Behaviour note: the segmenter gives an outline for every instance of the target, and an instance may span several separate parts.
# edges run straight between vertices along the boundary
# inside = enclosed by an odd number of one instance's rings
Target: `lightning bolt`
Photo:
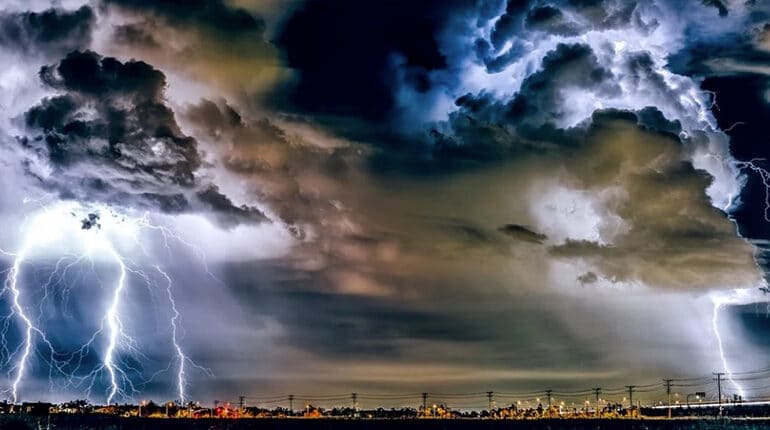
[[[765,198],[764,219],[768,222],[770,222],[770,171],[760,166],[759,162],[763,162],[766,160],[762,158],[755,158],[748,161],[740,161],[736,162],[736,167],[748,169],[759,176],[765,189]]]
[[[25,371],[28,359],[32,351],[33,334],[36,330],[32,322],[25,312],[20,300],[21,293],[18,287],[18,282],[20,267],[24,259],[24,252],[17,255],[13,265],[6,280],[6,288],[10,290],[12,295],[13,310],[12,313],[17,315],[22,321],[24,328],[24,341],[21,355],[18,360],[16,368],[16,374],[13,380],[11,391],[13,402],[16,403],[18,399],[18,389]]]
[[[155,266],[156,270],[167,280],[167,286],[166,290],[168,299],[172,310],[172,316],[170,322],[172,329],[172,341],[178,361],[177,380],[177,384],[178,394],[181,404],[184,404],[186,399],[185,390],[186,381],[185,368],[185,364],[188,359],[184,353],[180,345],[180,341],[178,338],[178,326],[177,322],[180,318],[180,314],[177,309],[175,300],[172,293],[172,278],[159,266]]]
[[[105,399],[109,405],[118,398],[127,399],[139,392],[138,388],[149,382],[176,363],[176,393],[182,404],[187,400],[188,365],[210,376],[211,371],[194,363],[185,353],[182,346],[183,330],[180,323],[181,315],[174,297],[172,276],[158,264],[153,268],[165,282],[165,291],[171,316],[169,322],[174,357],[167,367],[140,381],[135,381],[136,375],[142,375],[142,369],[125,358],[133,357],[138,362],[143,358],[136,341],[127,333],[122,314],[124,300],[132,279],[142,279],[148,288],[162,288],[158,281],[119,251],[112,236],[117,229],[122,233],[128,232],[129,237],[142,251],[145,256],[151,257],[141,242],[140,231],[147,231],[160,234],[164,246],[170,253],[172,240],[194,251],[203,262],[206,273],[219,282],[206,265],[203,251],[167,227],[151,223],[148,213],[136,218],[119,216],[105,208],[94,209],[73,204],[50,208],[41,204],[42,214],[28,219],[30,228],[25,234],[21,251],[14,253],[0,249],[0,253],[14,260],[9,269],[4,270],[5,280],[0,296],[8,295],[10,312],[5,316],[0,331],[0,353],[4,358],[1,364],[10,367],[11,379],[10,387],[4,391],[15,404],[20,400],[19,392],[38,344],[46,345],[48,356],[41,356],[49,367],[49,380],[53,388],[55,376],[64,376],[66,386],[83,387],[88,398],[96,386],[106,379]],[[48,300],[51,288],[61,286],[62,302],[69,296],[68,271],[84,263],[89,263],[90,269],[101,284],[101,279],[95,268],[95,258],[107,259],[117,270],[99,326],[82,346],[68,353],[57,351],[37,322],[44,313],[43,303]],[[75,216],[76,212],[88,212],[81,229],[75,229],[76,239],[73,243],[86,245],[82,254],[68,255],[59,258],[47,279],[41,286],[42,296],[39,306],[40,316],[36,318],[26,310],[22,287],[22,266],[30,262],[32,253],[50,243],[61,245],[62,238],[52,234],[60,229],[65,230],[72,219],[62,219],[62,211]],[[83,375],[83,362],[102,341],[101,363]],[[14,324],[13,320],[22,334],[20,344],[14,351],[9,346],[7,333]],[[99,213],[111,213],[114,219],[100,219]],[[102,232],[102,221],[107,225]]]
[[[719,327],[719,316],[722,306],[730,304],[743,304],[759,302],[766,298],[756,296],[756,289],[736,289],[728,293],[715,293],[711,295],[713,305],[711,326],[717,345],[722,368],[728,380],[733,386],[740,396],[745,397],[745,392],[742,386],[736,381],[728,361]],[[760,158],[756,158],[746,161],[727,161],[718,155],[712,153],[710,156],[718,160],[723,169],[728,162],[740,170],[747,170],[759,176],[765,190],[763,215],[766,222],[770,222],[770,172],[760,164],[767,160]],[[734,195],[730,196],[727,206],[722,209],[728,212],[732,209]],[[744,124],[744,122],[737,122],[723,131],[729,131],[735,127]],[[716,96],[714,93],[711,109],[719,108],[716,102]],[[765,284],[757,290],[761,291],[768,292],[768,287],[765,280]],[[770,301],[767,308],[770,313]]]
[[[711,296],[713,306],[712,321],[712,330],[717,343],[723,372],[724,372],[727,379],[737,392],[741,396],[745,398],[745,390],[735,377],[734,371],[729,364],[723,343],[723,339],[719,329],[719,320],[720,310],[726,305],[741,305],[757,303],[766,300],[758,289],[750,288],[741,288],[726,292],[715,292]]]
[[[713,333],[716,339],[723,370],[726,374],[727,378],[734,387],[741,397],[745,397],[745,393],[743,387],[733,378],[733,374],[730,369],[724,348],[722,338],[719,329],[718,319],[720,310],[723,305],[727,304],[738,303],[728,297],[719,295],[712,296],[713,305],[712,326]]]
[[[110,390],[107,399],[107,403],[111,404],[113,399],[119,390],[117,379],[117,374],[120,373],[122,377],[125,377],[125,372],[115,365],[115,354],[118,340],[123,334],[123,324],[120,319],[119,308],[121,301],[121,295],[125,288],[127,272],[126,266],[119,254],[110,246],[110,250],[120,269],[119,277],[114,290],[112,299],[105,315],[105,319],[108,327],[108,345],[105,352],[104,365],[109,375],[110,383]]]
[[[8,357],[7,362],[11,362],[14,356],[18,357],[11,370],[13,374],[11,388],[4,392],[9,393],[12,400],[15,404],[19,398],[19,389],[26,371],[29,359],[33,352],[35,337],[39,337],[47,347],[50,353],[49,360],[52,369],[62,370],[55,357],[56,353],[52,344],[48,339],[46,335],[32,320],[26,311],[21,298],[22,294],[19,284],[19,279],[22,265],[25,261],[27,251],[31,244],[27,242],[20,252],[16,254],[0,249],[0,253],[14,258],[12,266],[7,272],[3,288],[0,292],[0,296],[10,292],[11,298],[11,313],[6,316],[2,332],[2,347],[4,355]],[[15,316],[21,323],[23,335],[22,343],[13,353],[9,352],[7,344],[7,331],[9,327],[9,322]]]

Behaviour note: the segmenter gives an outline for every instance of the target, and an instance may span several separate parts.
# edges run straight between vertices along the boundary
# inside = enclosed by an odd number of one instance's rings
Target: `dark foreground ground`
[[[770,419],[732,420],[699,419],[688,420],[684,419],[674,420],[586,419],[517,421],[505,420],[395,420],[268,419],[215,420],[205,419],[196,420],[176,419],[127,418],[93,416],[55,416],[40,418],[29,417],[25,418],[8,416],[0,418],[0,430],[35,430],[42,429],[75,430],[105,429],[112,430],[290,430],[440,430],[612,430],[616,429],[645,430],[663,430],[770,429]]]

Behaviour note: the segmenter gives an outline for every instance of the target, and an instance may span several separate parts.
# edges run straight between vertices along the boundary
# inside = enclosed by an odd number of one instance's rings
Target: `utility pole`
[[[666,386],[666,390],[668,401],[668,416],[669,420],[672,416],[671,401],[671,384],[673,381],[673,379],[665,379],[663,380]]]
[[[549,389],[545,390],[545,391],[548,402],[548,407],[550,411],[552,404],[552,394],[553,390]]]
[[[493,391],[490,391],[486,392],[488,400],[488,411],[490,415],[491,416],[493,400]]]
[[[601,388],[599,387],[593,388],[593,390],[595,395],[596,403],[596,414],[598,415],[600,414],[599,403],[600,396],[601,392]]]
[[[634,405],[633,400],[633,389],[636,388],[636,385],[627,385],[626,388],[628,389],[629,397],[629,401],[630,409],[633,409]]]
[[[719,415],[721,415],[722,409],[721,405],[722,403],[722,393],[721,388],[722,376],[726,375],[725,374],[724,372],[717,372],[712,374],[717,377],[716,378],[717,383],[718,387],[718,399],[719,411]]]
[[[289,416],[293,416],[294,412],[293,406],[294,396],[295,395],[291,394],[288,396],[289,402]]]
[[[353,411],[353,415],[355,416],[357,412],[357,392],[356,394],[355,392],[351,394],[352,403]]]
[[[427,392],[423,392],[422,395],[422,403],[423,413],[426,414],[427,414],[427,402],[428,394]]]
[[[245,396],[241,395],[240,397],[239,395],[239,409],[242,413],[244,411],[245,403]]]

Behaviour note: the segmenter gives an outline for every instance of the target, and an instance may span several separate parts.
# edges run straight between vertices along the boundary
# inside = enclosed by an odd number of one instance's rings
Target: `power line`
[[[554,398],[571,399],[592,396],[598,405],[601,394],[610,397],[628,392],[629,402],[633,407],[633,396],[641,394],[647,399],[659,393],[667,397],[667,405],[671,407],[671,396],[673,388],[688,388],[697,389],[706,388],[715,382],[719,406],[723,400],[722,386],[726,372],[715,372],[712,376],[668,378],[656,383],[637,384],[614,388],[558,389],[520,391],[452,392],[372,393],[354,393],[353,406],[357,407],[359,401],[370,402],[418,402],[422,400],[423,408],[427,408],[427,401],[429,397],[453,403],[462,403],[485,399],[487,400],[487,408],[491,409],[494,398],[518,401],[533,401],[539,394],[546,393],[545,397],[552,407]],[[237,401],[230,403],[237,404],[242,408],[247,404],[271,404],[289,401],[289,410],[293,410],[294,399],[306,402],[333,403],[340,403],[351,400],[351,394],[313,394],[289,395],[257,395],[239,396]],[[756,381],[755,386],[749,385],[746,390],[753,393],[751,398],[758,398],[763,390],[770,390],[770,384],[761,383],[770,379],[770,366],[757,369],[730,373],[735,381],[750,382]]]

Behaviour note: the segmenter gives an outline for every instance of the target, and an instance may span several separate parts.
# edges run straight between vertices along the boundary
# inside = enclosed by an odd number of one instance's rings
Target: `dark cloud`
[[[535,150],[575,146],[579,141],[580,131],[576,129],[565,129],[557,126],[567,113],[561,94],[566,89],[580,89],[603,95],[613,95],[620,91],[610,71],[600,65],[590,46],[578,44],[569,45],[560,44],[545,56],[539,69],[524,80],[519,91],[509,100],[500,100],[487,93],[463,95],[456,100],[458,110],[450,114],[446,127],[438,127],[431,132],[436,154],[452,158],[460,157],[481,160],[493,160],[503,156]]]
[[[661,111],[654,107],[648,106],[636,112],[636,116],[639,124],[649,129],[677,136],[683,131],[680,120],[670,120],[666,118]]]
[[[452,231],[452,233],[457,236],[459,240],[471,243],[489,243],[493,240],[485,230],[468,224],[458,223],[447,227]]]
[[[560,360],[553,349],[569,349],[586,358],[600,359],[591,352],[574,348],[577,342],[567,323],[524,298],[514,302],[502,297],[487,297],[465,287],[464,304],[448,311],[443,305],[436,307],[415,298],[404,302],[403,296],[379,297],[346,295],[319,290],[319,285],[328,282],[320,273],[299,271],[279,261],[252,262],[248,267],[233,267],[228,272],[231,276],[228,283],[238,299],[247,303],[260,314],[276,319],[285,329],[277,343],[301,348],[319,355],[320,360],[338,360],[342,358],[358,360],[373,360],[385,358],[407,366],[421,361],[439,366],[451,363],[467,363],[466,355],[468,346],[490,350],[489,356],[481,361],[493,368],[509,368],[513,362],[525,365],[527,354],[522,354],[518,346],[521,342],[538,337],[537,327],[520,322],[536,317],[551,335],[532,348],[531,352],[542,357],[542,366],[558,366]],[[420,280],[427,284],[419,290],[427,290],[453,281]],[[439,344],[449,353],[438,360],[430,352]],[[431,300],[437,305],[444,300],[443,294],[436,294]],[[254,268],[262,275],[254,279]],[[417,288],[403,286],[405,291]],[[423,348],[413,348],[418,342]]]
[[[702,77],[728,76],[758,74],[768,74],[766,66],[770,61],[770,47],[767,30],[770,19],[770,9],[766,2],[747,2],[740,7],[745,8],[745,16],[741,20],[741,27],[733,31],[720,33],[717,38],[706,28],[699,28],[697,32],[693,31],[686,45],[680,51],[672,53],[669,66],[672,71],[679,74]],[[712,2],[704,1],[704,4],[715,6],[720,5],[724,6],[723,2],[718,1]],[[720,8],[726,14],[728,10]]]
[[[579,142],[580,131],[576,129],[561,129],[549,124],[534,128],[525,125],[519,128],[503,120],[476,119],[473,115],[463,113],[463,109],[450,115],[449,128],[435,128],[431,130],[429,136],[432,143],[430,161],[433,165],[423,162],[420,166],[428,172],[445,172],[494,162],[528,153],[573,146]],[[494,103],[502,110],[491,109],[484,114],[489,113],[498,118],[504,118],[506,106]]]
[[[347,184],[360,180],[357,166],[365,160],[366,148],[331,136],[302,117],[281,115],[245,115],[224,100],[214,101],[204,99],[197,104],[188,107],[183,117],[198,140],[210,142],[212,151],[218,154],[223,167],[244,180],[242,189],[254,195],[284,221],[295,236],[305,238],[308,229],[315,231],[318,240],[332,230],[330,216],[343,218],[348,210],[344,204],[357,190]]]
[[[678,111],[682,112],[686,110],[681,101],[676,88],[672,88],[666,81],[663,75],[649,52],[633,52],[628,54],[624,60],[625,65],[624,76],[626,85],[632,88],[635,93],[641,95],[651,95],[653,99],[664,100]]]
[[[684,49],[670,56],[671,68],[675,73],[700,76],[715,72],[713,65],[708,63],[716,59],[722,60],[738,57],[746,59],[747,55],[753,57],[757,55],[764,56],[762,53],[755,53],[745,37],[731,35],[733,36],[726,36],[723,40],[729,43],[723,44],[717,44],[705,42],[694,42],[690,44]],[[726,69],[724,70],[716,70],[716,73],[729,73],[730,71]]]
[[[583,18],[588,24],[582,28],[582,32],[593,30],[602,30],[632,26],[639,26],[656,25],[653,23],[645,24],[641,22],[637,11],[640,1],[594,0],[567,0],[563,7]]]
[[[124,24],[115,27],[113,36],[115,41],[118,45],[128,45],[146,49],[157,49],[161,48],[161,44],[151,32],[146,28],[137,24]]]
[[[224,225],[247,224],[267,220],[264,214],[256,208],[245,205],[236,206],[231,199],[221,192],[216,185],[210,185],[203,190],[196,193],[197,197],[204,206],[206,210],[210,211]]]
[[[477,58],[486,65],[487,69],[490,73],[496,73],[501,71],[522,55],[527,48],[514,36],[521,33],[524,26],[524,19],[523,15],[527,9],[527,1],[510,0],[505,3],[504,10],[500,12],[499,7],[490,9],[489,11],[481,10],[478,18],[479,26],[485,26],[490,20],[495,20],[489,39],[480,38],[475,40],[474,47]],[[504,50],[507,42],[511,42],[510,46]],[[490,13],[495,9],[497,13]]]
[[[482,121],[502,123],[518,126],[520,132],[550,125],[563,118],[565,108],[562,103],[561,91],[571,88],[578,88],[600,94],[611,94],[619,92],[619,87],[613,81],[611,72],[602,66],[589,46],[580,44],[560,44],[545,56],[538,71],[530,75],[523,81],[519,90],[512,100],[504,105],[485,94],[476,96],[468,94],[457,99],[456,103],[461,110],[456,116],[468,115]]]
[[[593,272],[590,271],[578,276],[577,280],[583,285],[592,284],[597,282],[598,280],[598,276]]]
[[[78,51],[69,54],[57,64],[41,67],[40,76],[43,83],[55,89],[73,92],[87,97],[98,98],[126,97],[137,105],[148,102],[160,104],[165,85],[165,77],[163,73],[142,61],[130,61],[123,63],[113,57],[102,57],[91,51]],[[170,113],[164,115],[164,119],[168,119]]]
[[[362,297],[317,292],[318,285],[314,285],[312,289],[301,291],[274,290],[268,295],[262,295],[266,300],[260,307],[266,314],[275,316],[291,334],[282,340],[311,351],[320,353],[327,357],[367,358],[409,356],[409,351],[398,344],[413,341],[442,341],[461,342],[480,341],[490,338],[480,328],[442,314],[408,309],[394,302],[387,302],[379,298]]]
[[[244,8],[235,6],[224,0],[195,0],[182,3],[168,0],[156,1],[134,0],[103,0],[105,15],[116,16],[121,24],[113,26],[111,37],[115,51],[128,57],[139,57],[147,59],[160,67],[173,69],[188,77],[215,85],[224,90],[243,96],[245,91],[250,98],[255,98],[274,86],[285,72],[278,58],[278,52],[272,44],[265,40],[265,22],[261,17]]]
[[[506,6],[504,13],[497,18],[491,33],[490,40],[491,44],[496,50],[500,50],[510,38],[520,31],[523,24],[523,14],[527,9],[528,1],[516,0],[508,0]]]
[[[487,71],[490,73],[495,73],[502,72],[507,67],[515,61],[520,58],[522,54],[526,52],[526,46],[519,42],[515,42],[505,51],[498,55],[492,55],[490,46],[484,39],[477,39],[475,46],[476,55],[486,66]]]
[[[244,126],[241,115],[231,106],[225,102],[218,104],[210,100],[202,99],[198,105],[192,106],[187,110],[186,115],[196,126],[203,127],[205,132],[211,137],[219,137],[223,135],[227,135],[239,130]]]
[[[501,14],[507,5],[507,0],[480,0],[477,4],[478,19],[477,24],[478,27],[483,27],[485,23]]]
[[[618,186],[630,197],[616,197],[605,203],[623,222],[624,226],[605,242],[581,239],[568,239],[563,243],[552,247],[551,252],[555,257],[590,261],[602,277],[615,281],[641,281],[646,285],[671,288],[688,288],[732,284],[749,285],[757,281],[752,247],[736,236],[735,227],[724,212],[713,206],[705,191],[713,179],[707,172],[695,169],[692,164],[684,159],[685,145],[676,135],[651,130],[639,125],[635,114],[626,112],[610,111],[595,113],[584,145],[566,167],[580,183],[581,189],[596,191]]]
[[[175,25],[184,25],[192,27],[201,27],[216,32],[223,37],[236,38],[246,35],[253,35],[260,39],[265,29],[265,22],[260,18],[255,16],[242,8],[232,7],[223,0],[194,0],[181,3],[173,0],[104,0],[105,4],[119,7],[133,12],[157,14]]]
[[[524,80],[518,93],[511,102],[506,113],[507,118],[515,123],[527,123],[535,126],[545,124],[561,118],[564,113],[561,105],[562,99],[560,91],[570,88],[578,88],[597,94],[611,94],[619,92],[619,87],[613,81],[613,74],[599,63],[591,48],[587,45],[575,44],[571,45],[561,44],[545,56],[541,65],[541,70],[531,75]]]
[[[701,3],[706,6],[715,8],[718,10],[719,16],[724,17],[728,15],[728,8],[722,0],[701,0]]]
[[[25,54],[35,55],[41,52],[53,55],[60,55],[78,49],[88,47],[91,41],[92,33],[96,18],[91,8],[87,6],[83,6],[77,10],[71,11],[55,8],[45,10],[41,12],[24,12],[14,13],[6,12],[0,13],[0,44],[8,49],[20,51]]]
[[[525,20],[527,28],[537,31],[542,31],[553,34],[567,36],[579,34],[579,30],[576,24],[568,20],[560,9],[550,5],[546,5],[533,8],[528,12]]]
[[[124,63],[112,57],[103,57],[91,51],[77,51],[69,54],[57,64],[42,67],[40,73],[43,83],[63,94],[44,99],[24,114],[26,127],[41,134],[20,139],[21,143],[49,164],[54,173],[43,173],[35,169],[31,161],[28,169],[46,186],[58,191],[65,198],[150,208],[170,212],[180,212],[192,210],[211,210],[219,219],[231,223],[264,221],[265,217],[256,209],[236,206],[214,186],[202,184],[195,174],[202,165],[196,140],[181,132],[171,109],[164,102],[165,76],[147,63],[132,60]]]
[[[532,243],[542,244],[547,239],[546,235],[534,231],[524,226],[516,224],[508,224],[499,228],[499,231],[514,239]]]
[[[480,38],[475,41],[474,48],[478,59],[484,63],[489,73],[499,73],[526,54],[533,34],[546,33],[566,37],[579,35],[592,31],[634,26],[648,29],[655,26],[655,23],[644,23],[639,18],[636,1],[620,2],[611,0],[567,1],[556,1],[546,4],[530,1],[511,0],[507,2],[504,12],[498,16],[490,15],[482,10],[479,14],[479,22],[495,21],[488,39]]]

